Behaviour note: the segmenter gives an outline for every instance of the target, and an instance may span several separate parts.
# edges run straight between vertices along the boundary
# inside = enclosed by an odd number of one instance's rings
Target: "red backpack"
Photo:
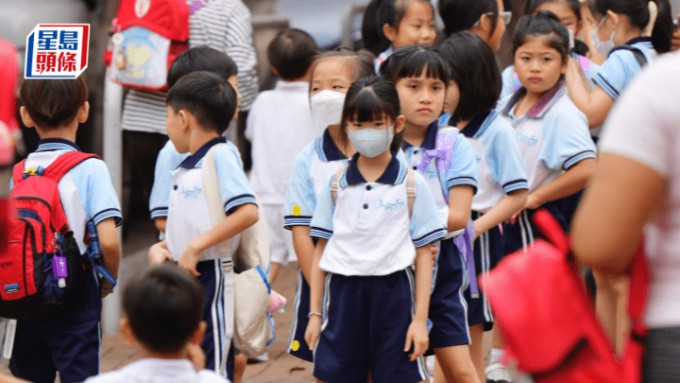
[[[583,383],[594,382],[640,383],[642,378],[641,372],[643,347],[642,343],[647,331],[643,321],[649,276],[642,244],[630,264],[630,291],[628,312],[632,323],[632,330],[627,342],[623,358],[619,359],[598,320],[591,302],[569,256],[569,241],[556,221],[547,211],[541,210],[534,215],[535,222],[550,241],[537,240],[526,252],[521,250],[507,256],[488,274],[480,278],[480,283],[489,300],[506,344],[506,354],[510,360],[516,361],[518,370],[531,374],[536,383],[576,382]]]
[[[24,170],[25,160],[14,166],[13,175],[14,186],[10,194],[10,201],[13,207],[8,243],[0,261],[0,317],[23,319],[29,319],[43,316],[63,306],[65,299],[71,291],[80,285],[86,259],[81,254],[68,224],[59,195],[58,182],[69,170],[89,158],[99,158],[94,154],[72,151],[60,156],[46,168],[39,167]]]
[[[160,91],[167,90],[166,77],[171,64],[178,55],[189,48],[189,20],[190,10],[186,0],[120,0],[117,14],[112,23],[112,30],[113,34],[110,45],[104,56],[105,64],[110,67],[110,74],[113,80],[124,86],[149,91]]]

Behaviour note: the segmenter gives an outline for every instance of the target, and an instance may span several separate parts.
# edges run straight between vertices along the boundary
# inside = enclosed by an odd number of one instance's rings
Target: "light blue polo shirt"
[[[628,85],[633,78],[641,71],[641,67],[635,57],[634,53],[629,50],[624,49],[620,49],[611,53],[607,58],[596,75],[592,79],[593,83],[599,86],[615,101]],[[625,43],[639,49],[647,59],[648,63],[657,55],[655,50],[649,37],[637,37]]]
[[[407,165],[395,155],[388,165],[384,173],[374,182],[366,182],[356,166],[356,156],[349,163],[339,180],[336,203],[334,205],[330,190],[333,174],[327,178],[327,186],[321,194],[311,222],[311,236],[329,240],[318,266],[324,271],[345,275],[386,275],[405,269],[413,264],[415,257],[415,249],[437,241],[444,237],[446,230],[438,216],[437,208],[426,182],[418,172],[414,173],[415,194],[411,218],[407,206],[406,181]]]
[[[118,197],[113,187],[107,166],[102,160],[92,158],[82,162],[69,171],[58,183],[60,198],[70,227],[78,244],[81,253],[85,252],[87,248],[84,242],[86,231],[86,224],[90,219],[96,224],[106,219],[113,218],[117,226],[122,223],[122,216]],[[29,154],[26,160],[25,169],[38,166],[47,167],[62,154],[72,151],[82,151],[77,144],[65,139],[52,138],[40,140],[36,151]]]
[[[478,190],[473,199],[472,210],[485,213],[492,209],[507,194],[517,190],[528,190],[527,176],[519,149],[515,132],[508,122],[501,117],[497,111],[489,111],[473,118],[461,132],[467,138],[473,149],[477,166],[477,180]]]
[[[192,155],[186,158],[173,173],[173,183],[170,190],[166,231],[166,238],[169,250],[177,261],[191,241],[204,234],[212,228],[204,188],[202,174],[203,157],[212,149],[218,180],[220,200],[227,217],[238,207],[247,204],[256,204],[255,195],[243,171],[239,154],[233,145],[229,145],[225,137],[218,137],[206,143]],[[223,257],[216,245],[201,254],[200,261]]]
[[[297,156],[294,168],[286,194],[284,205],[284,228],[290,229],[294,226],[310,226],[312,218],[319,196],[328,185],[328,178],[335,174],[338,168],[346,166],[347,158],[334,143],[327,129],[314,141],[306,146]]]
[[[554,180],[565,171],[584,159],[591,158],[596,158],[596,149],[588,131],[588,124],[584,115],[573,103],[569,97],[561,81],[550,90],[546,92],[538,102],[523,116],[517,118],[513,112],[515,106],[526,90],[522,88],[508,99],[502,102],[501,114],[514,128],[519,148],[527,174],[527,179],[530,192]]]
[[[169,139],[157,156],[154,174],[154,180],[149,200],[149,207],[151,219],[167,217],[168,213],[168,201],[173,179],[172,172],[191,154],[187,153],[179,154]]]

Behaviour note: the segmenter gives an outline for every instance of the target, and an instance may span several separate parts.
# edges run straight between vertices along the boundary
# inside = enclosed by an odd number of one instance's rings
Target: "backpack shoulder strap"
[[[630,276],[630,290],[628,306],[628,311],[631,322],[631,337],[637,340],[643,339],[646,334],[646,327],[644,323],[644,314],[648,297],[649,273],[644,251],[644,238],[640,244],[633,257],[629,268]]]
[[[337,193],[339,186],[339,180],[346,168],[347,167],[341,167],[336,170],[336,171],[333,177],[333,180],[330,188],[332,200],[332,201],[335,206],[337,199]]]
[[[13,183],[15,187],[23,178],[24,169],[25,165],[26,159],[24,159],[18,163],[14,165],[13,170]]]
[[[444,153],[444,157],[437,156],[436,160],[436,167],[445,200],[448,202],[448,190],[446,190],[446,173],[449,168],[450,162],[453,155],[458,133],[458,128],[448,127],[438,129],[436,141],[436,149]]]
[[[58,182],[65,174],[77,165],[90,158],[100,158],[95,154],[76,151],[71,151],[61,155],[46,168],[43,174],[44,177],[48,177]]]
[[[613,48],[608,55],[608,57],[614,52],[618,50],[627,50],[631,52],[640,66],[641,67],[645,66],[647,63],[647,59],[643,53],[639,48],[629,45],[623,44],[625,45],[620,45]]]
[[[416,194],[415,179],[415,174],[413,169],[407,167],[406,181],[406,185],[407,205],[409,216],[409,220],[411,217],[413,212],[413,208]]]
[[[220,197],[218,179],[214,156],[212,147],[206,154],[203,159],[202,166],[202,182],[207,205],[208,207],[209,218],[211,222],[211,226],[216,226],[219,222],[223,220],[226,214],[222,205]],[[231,249],[230,240],[226,240],[217,245],[220,252],[226,253]]]

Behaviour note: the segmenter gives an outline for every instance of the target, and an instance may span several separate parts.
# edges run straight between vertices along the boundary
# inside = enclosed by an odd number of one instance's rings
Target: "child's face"
[[[578,17],[567,3],[560,1],[552,1],[550,2],[546,2],[540,5],[533,13],[535,15],[542,11],[548,11],[556,15],[559,20],[565,27],[573,32],[574,36],[578,35],[581,26]]]
[[[227,80],[228,83],[234,88],[237,98],[237,104],[234,115],[233,120],[237,120],[240,110],[240,105],[242,97],[242,95],[239,90],[238,85],[238,77],[235,75],[231,75]]]
[[[350,66],[348,64],[348,59],[339,57],[332,57],[323,60],[317,64],[312,75],[312,80],[310,90],[310,96],[325,90],[330,90],[347,94],[348,89],[352,83],[354,79]]]
[[[541,94],[552,88],[560,79],[561,75],[566,72],[566,62],[557,50],[549,46],[542,37],[528,39],[525,43],[518,48],[514,57],[514,66],[520,81],[527,90],[528,93]]]
[[[452,80],[450,80],[448,86],[446,90],[444,102],[443,107],[443,111],[446,113],[453,114],[458,105],[460,98],[460,91],[457,83]]]
[[[393,140],[393,136],[402,131],[404,126],[404,116],[399,115],[395,120],[385,116],[368,121],[356,121],[350,120],[346,122],[347,130],[347,135],[358,153],[365,157],[374,158],[389,151]]]
[[[413,45],[423,45],[430,46],[434,43],[436,36],[435,24],[433,11],[431,5],[422,1],[416,0],[411,0],[408,5],[404,16],[398,25],[396,29],[386,24],[384,28],[383,32],[394,48]]]
[[[186,130],[183,118],[180,114],[182,111],[176,113],[169,104],[166,108],[166,131],[176,150],[180,153],[185,153],[189,151],[188,140],[185,134]]]
[[[438,118],[443,109],[446,87],[443,81],[438,78],[430,78],[426,76],[427,68],[424,68],[421,74],[416,77],[406,77],[398,79],[396,83],[402,113],[405,117],[407,125],[417,127],[426,127]]]

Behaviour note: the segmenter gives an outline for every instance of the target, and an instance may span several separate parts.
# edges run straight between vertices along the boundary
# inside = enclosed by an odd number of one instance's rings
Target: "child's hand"
[[[196,372],[200,371],[205,368],[206,364],[206,357],[201,347],[197,344],[189,344],[187,351],[187,357],[192,364]]]
[[[165,261],[173,261],[173,257],[165,245],[165,242],[159,242],[154,245],[149,249],[148,256],[150,265],[155,265],[163,263]]]
[[[404,352],[409,352],[413,344],[413,350],[409,355],[410,361],[413,362],[426,351],[429,345],[429,337],[428,335],[426,321],[420,320],[413,320],[409,326],[406,337],[406,342],[404,348]]]
[[[309,319],[305,334],[305,340],[308,345],[310,350],[313,351],[318,341],[320,335],[321,323],[321,317],[317,315],[312,315]]]
[[[535,194],[529,193],[526,201],[524,207],[512,215],[509,221],[513,225],[522,211],[527,210],[533,210],[537,209],[542,205],[541,201],[537,198]]]
[[[200,276],[200,273],[197,271],[196,266],[199,260],[200,256],[200,252],[190,243],[185,249],[182,255],[179,260],[178,265],[181,268],[185,270],[194,277]]]

